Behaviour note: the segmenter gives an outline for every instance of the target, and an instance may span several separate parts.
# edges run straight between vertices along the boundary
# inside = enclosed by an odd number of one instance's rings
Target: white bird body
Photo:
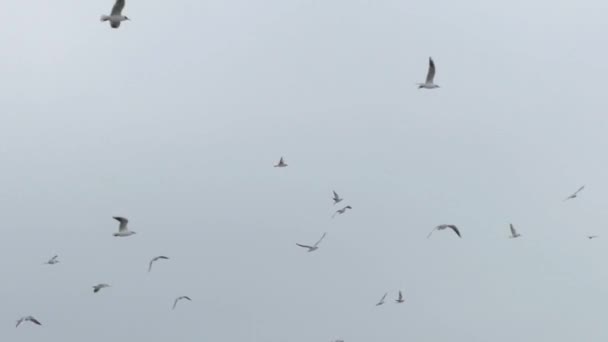
[[[100,19],[102,22],[109,21],[111,27],[116,29],[120,26],[121,22],[127,20],[131,20],[126,16],[121,14],[122,11],[125,5],[125,0],[116,0],[116,1],[113,7],[110,15],[102,15]]]
[[[113,234],[114,236],[119,237],[124,237],[132,235],[136,233],[137,232],[131,231],[129,230],[127,224],[128,226],[128,219],[121,217],[115,216],[114,219],[120,222],[119,226],[119,230],[118,232]]]
[[[431,89],[439,88],[439,86],[435,84],[434,83],[434,78],[436,69],[435,66],[433,59],[429,56],[429,66],[425,83],[418,83],[418,88]]]
[[[334,202],[334,205],[342,201],[343,199],[344,198],[340,198],[340,197],[335,190],[334,192],[333,190],[333,198],[332,198]]]
[[[39,321],[32,316],[24,316],[26,317],[21,317],[21,318],[17,320],[16,324],[16,328],[17,327],[22,323],[26,321],[32,322],[33,323],[37,325],[42,325]]]
[[[168,260],[169,258],[165,256],[158,256],[151,259],[151,261],[149,263],[149,267],[148,272],[150,272],[152,268],[153,263],[160,259]]]
[[[325,237],[326,235],[326,231],[319,240],[313,245],[312,246],[296,243],[297,246],[308,249],[308,252],[312,252],[317,250],[319,248],[318,246]]]
[[[173,306],[173,310],[175,309],[178,302],[183,299],[188,299],[186,300],[192,301],[190,300],[192,299],[187,296],[179,296],[181,297],[177,297],[174,302]]]
[[[512,224],[510,224],[510,230],[511,234],[510,238],[517,238],[521,236],[522,235],[517,232]]]
[[[100,284],[93,286],[93,290],[95,294],[96,293],[100,291],[101,289],[106,288],[111,286],[111,285],[103,283],[100,283]]]

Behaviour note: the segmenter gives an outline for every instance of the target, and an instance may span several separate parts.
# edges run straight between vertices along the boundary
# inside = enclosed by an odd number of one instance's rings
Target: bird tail
[[[110,20],[110,16],[106,15],[101,15],[100,20],[102,22]]]

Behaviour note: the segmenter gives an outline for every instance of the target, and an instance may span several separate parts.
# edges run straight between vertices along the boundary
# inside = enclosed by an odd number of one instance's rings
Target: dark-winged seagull
[[[565,199],[563,200],[565,201],[576,198],[579,192],[583,190],[585,187],[584,185],[580,187],[577,191],[570,195]]]
[[[183,299],[187,299],[188,301],[192,301],[190,300],[192,299],[187,296],[179,296],[181,297],[177,297],[174,302],[173,307],[172,309],[174,310],[175,309],[178,302]]]
[[[517,238],[521,236],[522,235],[518,233],[515,229],[513,225],[514,224],[510,224],[510,230],[511,234],[510,238]]]
[[[399,289],[398,299],[395,300],[396,303],[403,303],[405,301],[403,297],[402,291],[400,290]]]
[[[430,89],[439,88],[439,86],[435,84],[434,83],[435,69],[436,71],[435,65],[433,60],[430,56],[429,59],[429,66],[425,83],[418,83],[418,88]]]
[[[385,302],[385,300],[388,294],[388,293],[389,292],[385,293],[378,303],[377,302],[376,306],[380,306],[384,304]]]
[[[281,157],[278,163],[279,164],[274,165],[274,167],[286,167],[289,165],[285,163],[283,157]]]
[[[40,326],[42,325],[37,319],[32,316],[27,316],[19,318],[16,323],[16,327],[19,327],[20,324],[26,321],[28,321]]]
[[[336,215],[341,215],[345,213],[348,209],[352,209],[353,208],[349,205],[343,208],[336,211],[332,216],[333,219]]]
[[[127,224],[128,226],[128,219],[123,217],[116,216],[112,217],[119,222],[119,230],[118,232],[113,234],[115,236],[120,237],[124,237],[132,235],[136,233],[137,232],[131,231],[129,230]]]
[[[338,195],[336,191],[333,191],[333,198],[332,198],[334,202],[334,205],[342,201],[343,199]]]
[[[168,260],[169,258],[165,256],[157,256],[152,259],[151,259],[149,263],[149,267],[148,272],[150,272],[152,268],[153,263],[160,259]]]
[[[100,284],[93,286],[93,290],[95,294],[96,293],[100,291],[101,289],[106,288],[111,286],[111,285],[103,283],[100,283]]]
[[[312,252],[317,250],[319,248],[318,246],[326,236],[326,231],[317,242],[313,245],[312,246],[296,243],[297,246],[308,249],[308,252]]]
[[[430,238],[431,234],[436,230],[443,230],[449,228],[453,230],[458,236],[459,237],[461,237],[461,235],[458,228],[454,225],[448,224],[437,225],[428,235],[427,238]]]
[[[131,20],[126,16],[121,14],[122,11],[125,5],[125,0],[116,0],[111,12],[111,15],[102,15],[100,19],[102,22],[109,21],[111,27],[116,29],[120,26],[121,22],[127,20]]]
[[[59,263],[58,256],[59,255],[54,255],[53,257],[46,262],[44,263],[46,264],[53,265]]]

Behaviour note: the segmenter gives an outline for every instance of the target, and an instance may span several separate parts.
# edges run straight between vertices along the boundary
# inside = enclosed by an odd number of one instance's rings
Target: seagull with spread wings
[[[343,208],[336,211],[332,216],[333,219],[336,215],[341,215],[345,213],[348,209],[352,209],[353,208],[349,205],[348,205]]]
[[[403,297],[402,291],[400,290],[399,289],[398,299],[395,300],[396,303],[400,303],[399,304],[404,302],[405,301]]]
[[[111,27],[116,29],[120,26],[121,22],[127,20],[131,20],[126,16],[121,14],[122,11],[125,5],[125,0],[116,0],[116,1],[113,7],[110,15],[102,15],[100,19],[102,22],[109,21]]]
[[[100,291],[101,289],[110,287],[111,285],[103,283],[100,283],[100,284],[93,286],[93,290],[95,294],[96,293]]]
[[[582,191],[585,187],[584,185],[582,186],[575,192],[567,197],[564,201],[565,201],[576,198],[578,195],[578,193]]]
[[[173,307],[173,311],[176,307],[178,302],[182,300],[183,299],[187,299],[185,300],[191,301],[191,298],[187,296],[179,296],[181,297],[177,297],[174,301]]]
[[[53,257],[46,262],[44,263],[46,264],[53,265],[59,263],[58,256],[59,255],[54,255]]]
[[[151,259],[149,263],[149,267],[148,272],[150,272],[152,268],[153,263],[160,259],[168,260],[169,258],[165,256],[157,256],[152,259]]]
[[[434,79],[436,68],[435,69],[435,64],[432,58],[430,56],[429,59],[429,66],[425,83],[418,83],[418,88],[430,89],[439,88],[439,85],[434,84]]]
[[[278,163],[279,164],[274,165],[274,167],[286,167],[289,165],[284,162],[284,158],[282,157],[281,157]]]
[[[325,232],[317,242],[313,245],[312,246],[296,243],[297,246],[308,249],[308,252],[312,252],[317,250],[319,245],[323,240],[325,237],[327,233]]]
[[[32,316],[24,316],[26,317],[22,317],[16,321],[16,327],[19,327],[20,324],[24,322],[28,321],[40,326],[42,325],[37,319]]]
[[[515,229],[513,225],[514,224],[510,224],[510,230],[511,234],[510,238],[517,238],[521,236],[522,235],[518,233]]]
[[[458,236],[458,237],[462,237],[461,236],[459,229],[454,225],[448,224],[437,225],[428,235],[427,238],[430,238],[431,235],[434,231],[439,230],[444,230],[448,228],[452,229]]]
[[[128,219],[123,217],[116,216],[112,218],[116,219],[115,220],[119,221],[119,230],[118,232],[113,234],[115,236],[120,237],[124,237],[132,235],[136,233],[136,232],[129,230],[127,224],[128,226]]]
[[[385,293],[378,303],[375,305],[378,306],[383,305],[385,302],[385,300],[388,294],[388,293],[389,292]]]
[[[333,191],[333,198],[332,198],[334,202],[334,205],[342,201],[344,199],[340,197],[336,191]]]

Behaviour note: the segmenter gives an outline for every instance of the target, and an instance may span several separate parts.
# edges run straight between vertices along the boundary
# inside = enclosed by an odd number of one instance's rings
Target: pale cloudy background
[[[340,338],[350,341],[607,341],[605,321],[608,293],[606,198],[608,187],[606,64],[607,1],[313,1],[309,0],[157,1],[128,0],[124,13],[133,20],[114,30],[97,19],[111,10],[112,1],[29,1],[3,2],[0,65],[0,128],[2,237],[0,241],[0,341],[33,341],[215,341],[308,342]],[[424,80],[429,55],[436,59],[438,90],[417,90],[414,83]],[[337,190],[354,209],[332,221],[331,189]],[[112,236],[117,226],[112,215],[126,215],[137,235],[121,239]],[[463,232],[460,240],[446,230],[426,239],[428,231],[439,223],[456,223]],[[308,254],[294,243],[314,243],[324,231],[329,233],[318,252]],[[30,313],[45,325],[13,327],[16,319]],[[172,258],[146,273],[148,259],[161,253]],[[513,222],[524,237],[508,240],[508,222]],[[193,300],[170,310],[174,297],[188,294]],[[588,187],[574,201],[561,201],[584,183]],[[93,295],[91,285],[106,281],[114,286]],[[290,166],[284,170],[271,167],[282,154]],[[41,263],[58,252],[61,263],[52,267]],[[406,304],[393,304],[397,289],[404,289]],[[391,292],[386,306],[373,306],[386,290]],[[602,236],[588,241],[587,234]]]

